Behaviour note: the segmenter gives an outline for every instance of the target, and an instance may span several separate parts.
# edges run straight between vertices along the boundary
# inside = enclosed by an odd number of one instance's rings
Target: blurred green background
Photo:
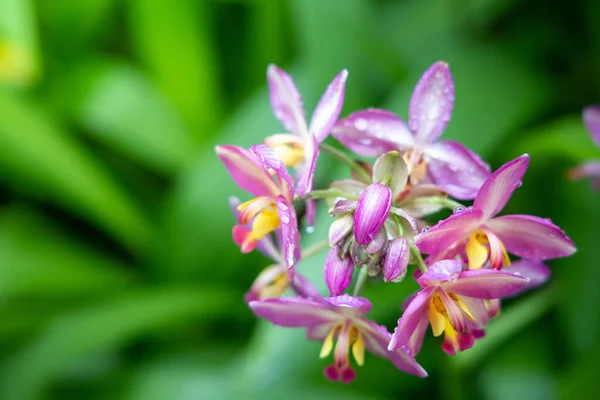
[[[220,1],[102,0],[0,0],[0,399],[276,399],[372,399],[399,398],[554,399],[599,394],[600,263],[597,256],[600,220],[600,196],[586,182],[566,182],[565,171],[583,160],[600,156],[580,121],[583,106],[600,101],[600,3],[596,0],[561,2],[501,0],[224,0]],[[268,260],[256,254],[242,256],[229,237],[233,221],[226,202],[230,193],[242,196],[214,155],[215,143],[251,145],[282,129],[270,110],[265,84],[265,68],[271,61],[292,72],[310,112],[328,82],[344,67],[350,71],[343,114],[373,106],[388,108],[406,119],[410,93],[420,74],[435,60],[449,61],[456,82],[456,110],[444,137],[459,140],[489,161],[493,168],[527,151],[533,157],[523,187],[516,192],[505,212],[533,214],[551,218],[572,237],[580,249],[573,258],[550,262],[554,277],[546,287],[506,302],[500,317],[490,323],[488,336],[454,359],[441,352],[440,341],[429,336],[418,359],[431,375],[423,381],[395,370],[388,362],[368,356],[352,386],[326,382],[321,371],[331,360],[318,360],[320,344],[306,341],[301,330],[278,329],[255,319],[243,303],[243,294]],[[375,305],[371,316],[393,328],[403,300],[415,287],[410,281],[400,285],[372,283],[363,292]],[[318,165],[317,187],[349,172],[323,156]],[[301,263],[298,269],[320,282],[325,253]],[[324,239],[330,220],[322,206],[316,231],[302,239],[306,245]]]

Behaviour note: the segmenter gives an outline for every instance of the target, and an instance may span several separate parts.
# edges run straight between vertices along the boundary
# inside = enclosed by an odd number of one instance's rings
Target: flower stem
[[[359,199],[341,190],[335,189],[326,189],[324,190],[314,190],[306,194],[306,197],[315,199],[326,198],[335,198],[340,197],[350,199]]]
[[[368,268],[364,265],[360,270],[356,283],[353,290],[353,296],[358,296],[362,287],[363,287],[367,279],[368,275]]]
[[[340,161],[347,164],[353,169],[367,182],[371,182],[372,178],[370,174],[359,164],[344,152],[337,149],[327,144],[321,143],[319,146],[320,149],[328,153]]]
[[[410,242],[410,250],[413,257],[419,269],[424,273],[427,271],[427,266],[422,258],[420,250],[418,249],[414,243],[415,242]]]
[[[310,246],[304,250],[302,252],[302,259],[304,259],[308,258],[325,249],[329,247],[329,241],[327,240],[322,240]]]
[[[453,210],[457,207],[464,207],[464,205],[451,199],[445,197],[437,196],[433,196],[429,197],[425,197],[416,199],[411,201],[410,203],[418,205],[419,204],[430,204],[437,205]]]

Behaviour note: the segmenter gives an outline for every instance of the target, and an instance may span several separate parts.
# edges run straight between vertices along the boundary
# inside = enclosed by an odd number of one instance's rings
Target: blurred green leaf
[[[85,148],[57,126],[30,102],[0,92],[0,112],[3,116],[0,128],[0,166],[2,170],[2,178],[19,190],[26,189],[42,195],[54,202],[72,209],[82,217],[97,224],[133,250],[138,251],[147,250],[153,239],[153,229],[140,213],[131,199],[103,169],[101,164]]]
[[[213,317],[227,311],[232,301],[229,291],[224,290],[177,287],[166,287],[133,291],[95,305],[85,306],[56,318],[41,332],[39,336],[13,358],[4,363],[0,381],[0,398],[10,400],[24,400],[37,398],[44,388],[75,362],[100,353],[117,351],[123,346],[154,331],[180,326],[191,321]]]
[[[33,298],[51,296],[61,297],[89,295],[95,292],[110,292],[122,287],[132,279],[132,274],[120,263],[66,235],[37,213],[17,208],[2,210],[0,217],[0,292],[0,298],[25,297]]]
[[[150,75],[175,105],[191,129],[194,138],[200,141],[208,139],[220,120],[222,106],[218,80],[219,71],[213,49],[209,28],[211,22],[208,3],[189,0],[179,1],[176,6],[160,0],[135,0],[127,3],[131,33],[133,40],[134,50],[148,68]]]

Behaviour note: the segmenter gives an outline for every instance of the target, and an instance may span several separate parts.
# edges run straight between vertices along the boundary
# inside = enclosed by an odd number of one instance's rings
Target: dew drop
[[[357,130],[362,131],[366,130],[368,126],[368,122],[366,119],[360,118],[354,122],[354,126]]]
[[[284,203],[280,202],[279,204],[278,202],[278,206],[279,210],[283,211],[287,211],[289,207]]]
[[[314,232],[314,226],[309,226],[305,228],[306,232],[310,234]]]
[[[465,211],[465,207],[461,206],[456,206],[458,207],[454,208],[453,213],[460,213],[464,211]]]
[[[474,207],[472,206],[467,207],[468,210],[474,210]]]
[[[518,272],[514,272],[513,275],[518,276],[522,276],[522,274]]]
[[[410,356],[411,355],[411,351],[409,347],[406,345],[402,345],[400,348],[404,353]]]
[[[280,218],[281,223],[286,225],[290,223],[290,219],[289,216],[288,216],[284,214],[285,215],[281,215]]]
[[[431,229],[431,227],[430,226],[426,226],[422,228],[421,233],[425,233]]]

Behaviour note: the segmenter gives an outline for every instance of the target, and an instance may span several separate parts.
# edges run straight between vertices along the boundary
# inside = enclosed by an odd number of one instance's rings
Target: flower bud
[[[378,183],[373,183],[366,188],[360,196],[354,217],[354,232],[356,241],[361,245],[365,245],[369,243],[380,230],[383,226],[385,221],[388,217],[392,201],[392,192],[389,187]]]
[[[332,247],[340,244],[349,234],[353,228],[354,224],[353,216],[350,214],[344,214],[334,220],[330,226],[329,233],[329,245]]]
[[[338,246],[334,246],[330,251],[326,260],[324,272],[325,280],[331,296],[337,296],[342,294],[346,288],[350,285],[354,268],[354,264],[351,259],[347,257],[342,259],[338,257],[339,250]]]
[[[410,250],[407,239],[403,237],[399,237],[392,240],[389,245],[387,251],[383,265],[383,270],[384,280],[387,282],[399,282],[405,278],[410,257]]]

